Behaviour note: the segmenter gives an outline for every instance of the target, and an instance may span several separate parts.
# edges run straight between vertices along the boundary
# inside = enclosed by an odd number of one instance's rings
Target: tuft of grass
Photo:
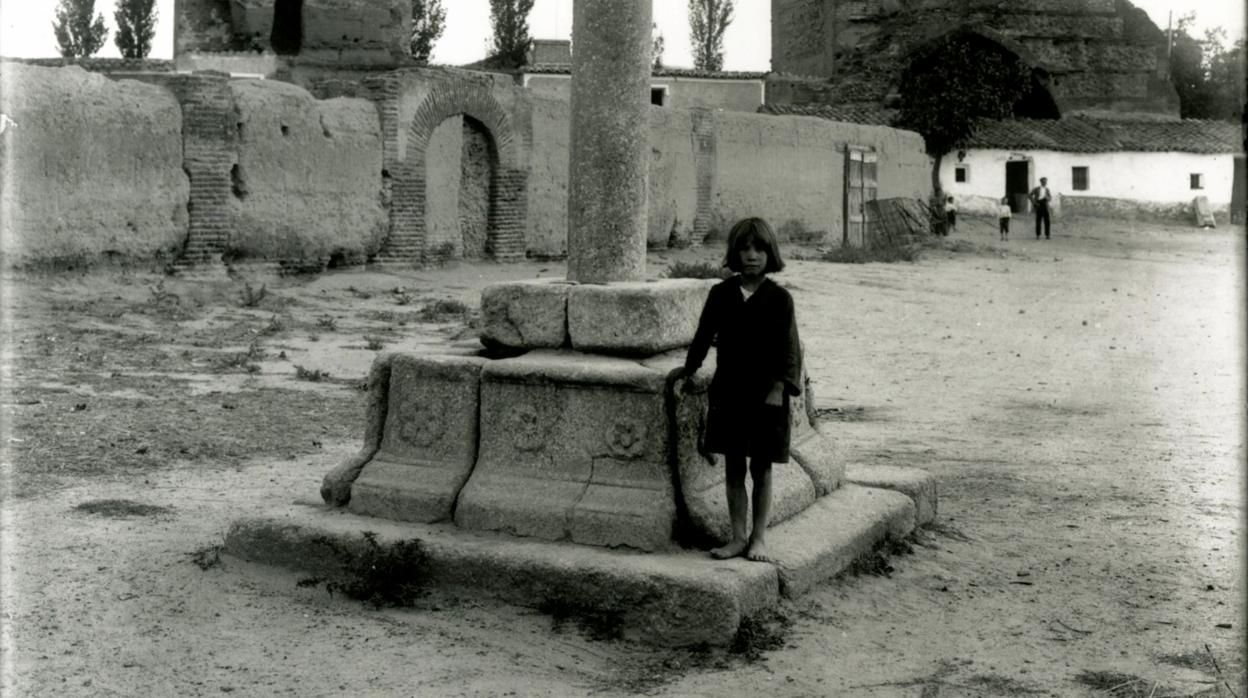
[[[207,546],[188,554],[194,564],[204,571],[221,565],[221,554],[223,547],[221,544]]]
[[[333,331],[337,329],[336,320],[331,316],[322,316],[317,319],[316,324],[316,328],[324,330]]]
[[[791,619],[785,614],[775,611],[742,618],[735,637],[729,651],[750,661],[762,660],[764,653],[783,648],[792,623]]]
[[[260,334],[263,336],[278,334],[286,330],[286,324],[276,315],[274,315],[266,326],[260,330]]]
[[[858,576],[864,575],[890,577],[895,568],[891,564],[890,559],[896,556],[913,554],[913,547],[909,540],[885,536],[885,538],[876,544],[871,550],[852,561],[850,565],[843,574]]]
[[[844,244],[829,250],[822,255],[821,260],[826,262],[835,263],[866,264],[874,262],[889,263],[917,261],[921,256],[922,246],[915,244],[908,244],[896,246],[852,246]]]
[[[346,288],[354,297],[365,300],[369,299],[374,295],[370,292],[361,290],[352,285]]]
[[[364,335],[364,339],[366,343],[365,348],[372,351],[379,351],[385,347],[385,343],[383,339],[375,336]]]
[[[126,499],[103,499],[84,502],[73,507],[75,511],[111,518],[122,518],[134,516],[141,517],[155,516],[172,512],[172,507],[145,504]]]
[[[464,320],[470,312],[470,308],[464,303],[455,299],[438,299],[425,306],[417,314],[417,321],[439,323]]]
[[[574,622],[579,631],[591,639],[600,641],[623,639],[623,618],[621,612],[599,609],[562,599],[547,599],[539,605],[537,610],[552,617],[552,630],[562,631],[569,622]]]
[[[402,306],[410,305],[414,301],[414,296],[409,292],[401,288],[395,288],[392,292],[394,296],[396,304]]]
[[[319,369],[308,369],[299,365],[295,365],[296,375],[296,379],[311,382],[320,382],[329,378],[330,374]]]
[[[723,266],[712,262],[693,262],[689,263],[677,261],[666,272],[667,278],[723,279],[731,275],[730,270]]]
[[[342,561],[338,573],[325,581],[326,589],[330,594],[341,593],[350,598],[368,603],[376,607],[412,607],[423,592],[422,584],[426,557],[419,539],[402,540],[388,545],[379,544],[375,532],[367,531],[362,533],[365,543],[363,552],[353,552],[332,539],[324,538],[318,542],[331,548]],[[300,586],[312,586],[322,580],[314,578],[301,581]]]
[[[1075,677],[1076,681],[1094,690],[1115,698],[1141,698],[1174,695],[1171,689],[1160,686],[1156,683],[1135,675],[1112,671],[1083,671]]]
[[[430,247],[426,249],[426,258],[430,263],[439,264],[443,264],[454,258],[455,254],[455,246],[453,242],[448,240]]]
[[[267,294],[267,285],[262,284],[259,289],[255,289],[249,282],[244,282],[244,286],[240,292],[240,302],[243,307],[253,308],[259,306]]]

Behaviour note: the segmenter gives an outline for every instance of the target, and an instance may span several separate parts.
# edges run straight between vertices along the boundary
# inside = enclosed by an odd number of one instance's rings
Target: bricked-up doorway
[[[465,79],[439,83],[424,98],[413,115],[406,143],[406,156],[392,187],[391,232],[378,256],[379,261],[393,263],[438,262],[448,249],[447,240],[430,238],[426,217],[431,195],[438,196],[437,182],[431,182],[428,157],[438,146],[430,143],[434,131],[450,117],[463,116],[459,204],[471,210],[460,214],[465,223],[459,232],[463,254],[501,260],[521,260],[525,255],[527,215],[527,171],[520,165],[519,144],[509,115],[493,97],[488,83]]]
[[[470,117],[464,117],[463,121],[460,166],[460,181],[458,201],[460,234],[463,259],[480,259],[486,257],[489,230],[490,210],[494,199],[492,190],[498,158],[494,143],[484,125]]]
[[[299,53],[302,44],[303,32],[302,22],[303,16],[302,10],[303,0],[276,0],[274,7],[273,21],[270,37],[270,45],[273,51],[280,55],[295,55]]]

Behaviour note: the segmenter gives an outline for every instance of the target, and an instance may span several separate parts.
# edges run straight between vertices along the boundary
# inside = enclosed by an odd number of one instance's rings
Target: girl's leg
[[[711,550],[711,556],[720,559],[732,558],[743,554],[749,544],[746,527],[746,518],[748,511],[748,502],[745,484],[746,460],[743,455],[725,456],[726,478],[725,482],[729,513],[732,529],[732,539],[727,545]]]
[[[748,559],[763,562],[772,562],[766,549],[765,536],[771,505],[772,481],[772,466],[770,462],[751,458],[750,467],[753,484],[753,517],[748,549],[746,555]]]

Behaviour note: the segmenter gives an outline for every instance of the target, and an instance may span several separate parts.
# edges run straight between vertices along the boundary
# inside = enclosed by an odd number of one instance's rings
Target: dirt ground
[[[782,608],[778,648],[656,650],[606,638],[574,620],[461,595],[427,593],[413,608],[380,610],[297,584],[299,576],[214,556],[229,522],[278,501],[315,500],[321,476],[358,447],[363,420],[361,383],[378,348],[419,351],[474,337],[470,322],[481,286],[494,280],[563,275],[562,263],[466,264],[402,273],[337,270],[314,277],[279,277],[254,267],[233,278],[183,279],[133,269],[9,273],[3,280],[3,680],[4,696],[408,695],[921,696],[1245,696],[1244,514],[1245,352],[1243,227],[1210,231],[1091,219],[1060,221],[1053,241],[1017,238],[998,245],[990,222],[971,220],[941,249],[914,263],[850,265],[815,261],[816,249],[794,249],[782,280],[794,293],[818,406],[855,461],[925,467],[941,478],[940,520],[912,540],[913,552],[890,558],[891,574],[845,575]],[[653,273],[673,262],[716,259],[718,248],[651,254]]]

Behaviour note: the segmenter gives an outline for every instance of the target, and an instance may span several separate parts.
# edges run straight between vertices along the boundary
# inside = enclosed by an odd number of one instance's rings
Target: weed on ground
[[[402,540],[391,544],[380,544],[375,533],[366,531],[363,535],[363,551],[353,550],[331,538],[322,538],[319,542],[330,549],[340,561],[340,569],[328,578],[307,578],[297,581],[297,587],[310,587],[324,583],[326,591],[331,594],[340,593],[349,598],[367,603],[377,608],[390,607],[411,607],[424,592],[422,586],[426,557],[419,539]]]
[[[111,518],[142,517],[148,517],[171,513],[173,511],[171,507],[146,504],[126,499],[102,499],[80,503],[74,507],[74,511]]]
[[[727,278],[733,273],[721,264],[710,262],[690,262],[676,261],[669,268],[666,273],[667,278],[721,279]]]

